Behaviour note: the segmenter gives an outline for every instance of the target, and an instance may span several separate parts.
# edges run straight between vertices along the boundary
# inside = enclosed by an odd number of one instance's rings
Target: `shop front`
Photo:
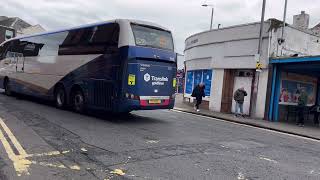
[[[280,121],[297,122],[299,117],[298,106],[299,98],[303,91],[307,96],[306,105],[304,108],[303,115],[306,123],[313,123],[315,119],[316,119],[320,109],[320,91],[319,87],[320,81],[320,56],[315,56],[311,57],[295,57],[289,58],[273,59],[270,61],[272,65],[272,77],[271,92],[269,110],[268,118],[272,121]]]
[[[193,98],[191,98],[191,95],[194,88],[201,83],[203,83],[205,86],[205,97],[202,105],[205,109],[209,109],[209,102],[211,91],[211,85],[213,74],[213,70],[211,69],[200,69],[198,70],[188,70],[186,73],[185,92],[184,97],[189,98],[189,102],[192,102]]]

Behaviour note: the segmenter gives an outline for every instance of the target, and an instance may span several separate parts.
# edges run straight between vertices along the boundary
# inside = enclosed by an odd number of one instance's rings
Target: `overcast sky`
[[[215,8],[214,17],[213,21],[215,29],[219,23],[224,27],[244,23],[259,21],[260,20],[262,0],[161,0],[23,0],[0,0],[0,15],[19,17],[32,24],[40,24],[48,30],[74,26],[93,22],[113,19],[118,18],[127,18],[151,21],[167,27],[172,30],[176,44],[176,49],[178,53],[183,53],[185,39],[192,34],[203,31],[208,29],[210,24],[211,9],[200,6],[204,3],[213,4]],[[311,16],[310,21],[310,27],[320,22],[320,0],[288,0],[288,10],[287,21],[292,24],[292,15],[299,14],[301,10],[305,10]],[[282,19],[283,12],[284,0],[267,0],[266,19],[271,17],[275,18]]]

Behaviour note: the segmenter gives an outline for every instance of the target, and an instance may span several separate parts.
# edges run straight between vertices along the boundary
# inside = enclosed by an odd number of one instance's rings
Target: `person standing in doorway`
[[[200,83],[200,84],[196,86],[193,90],[192,95],[193,98],[194,96],[196,100],[195,109],[198,113],[200,111],[199,107],[202,102],[202,98],[205,97],[205,93],[204,91],[205,87],[203,83]]]
[[[236,103],[235,111],[237,118],[240,114],[240,116],[243,116],[243,109],[244,99],[246,95],[247,97],[247,93],[244,88],[245,87],[240,87],[242,88],[237,89],[234,94],[234,99]]]
[[[300,96],[298,98],[298,108],[297,106],[298,112],[298,120],[297,125],[302,127],[303,125],[304,127],[304,111],[308,101],[308,96],[306,92],[305,88],[302,87],[300,92]]]

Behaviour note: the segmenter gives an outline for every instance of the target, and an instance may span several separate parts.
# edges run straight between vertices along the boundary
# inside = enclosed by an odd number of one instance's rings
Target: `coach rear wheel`
[[[7,96],[11,96],[12,94],[10,83],[9,79],[6,79],[4,83],[4,87],[5,93]]]
[[[73,94],[72,98],[73,106],[74,111],[81,113],[83,113],[85,108],[85,101],[84,96],[81,90],[76,90]]]
[[[64,88],[62,86],[58,86],[57,90],[56,88],[55,97],[55,101],[56,107],[60,108],[64,108],[66,105],[66,94]]]

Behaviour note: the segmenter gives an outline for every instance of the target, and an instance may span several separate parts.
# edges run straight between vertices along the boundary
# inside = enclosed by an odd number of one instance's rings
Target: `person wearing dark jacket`
[[[304,111],[307,105],[308,101],[308,96],[304,87],[301,88],[300,96],[298,98],[298,119],[299,117],[297,124],[299,126],[304,126]]]
[[[205,93],[204,91],[205,87],[203,83],[200,83],[200,84],[196,86],[193,90],[192,95],[192,97],[195,97],[196,101],[196,103],[195,108],[198,113],[200,111],[199,106],[202,102],[202,98],[205,97]]]
[[[247,93],[243,87],[242,87],[238,89],[237,89],[234,94],[234,100],[236,101],[236,105],[235,110],[236,116],[241,115],[243,115],[243,105],[245,96],[247,96]]]

